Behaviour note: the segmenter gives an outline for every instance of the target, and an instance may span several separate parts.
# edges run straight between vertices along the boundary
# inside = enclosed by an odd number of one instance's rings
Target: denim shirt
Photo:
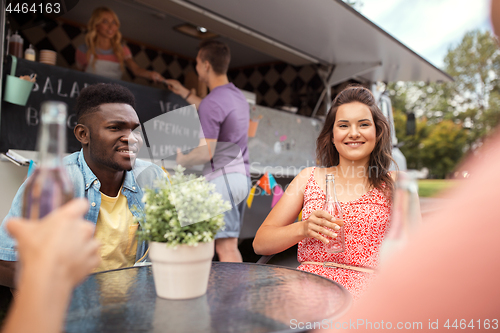
[[[84,158],[83,150],[70,155],[64,158],[64,163],[70,179],[71,179],[74,187],[74,197],[85,197],[89,202],[89,210],[85,216],[85,219],[96,224],[99,213],[101,203],[100,182],[88,166]],[[140,218],[143,213],[144,208],[144,204],[141,200],[143,196],[143,187],[153,187],[156,179],[166,179],[166,174],[161,168],[154,164],[137,159],[132,171],[126,171],[122,188],[122,193],[127,199],[129,209],[134,216]],[[6,231],[5,227],[6,221],[13,217],[21,216],[22,205],[24,189],[26,185],[26,180],[21,186],[14,198],[8,214],[4,219],[0,228],[0,260],[9,261],[13,261],[17,260],[17,255],[15,249],[15,242]],[[137,248],[136,261],[142,258],[147,250],[147,246],[146,242],[141,242]]]

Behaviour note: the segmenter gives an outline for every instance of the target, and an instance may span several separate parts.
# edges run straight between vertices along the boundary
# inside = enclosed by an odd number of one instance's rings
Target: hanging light
[[[204,27],[200,26],[196,26],[188,23],[183,24],[172,27],[176,31],[195,38],[200,39],[206,39],[218,37],[218,35],[212,32],[208,31],[208,29]]]

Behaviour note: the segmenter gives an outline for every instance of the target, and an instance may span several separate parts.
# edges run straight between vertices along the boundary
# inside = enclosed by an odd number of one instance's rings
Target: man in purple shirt
[[[238,248],[238,240],[241,216],[250,185],[248,146],[249,106],[242,92],[228,81],[227,72],[230,61],[230,51],[227,45],[218,41],[209,40],[201,43],[197,57],[196,69],[200,81],[205,82],[211,91],[203,100],[175,80],[165,80],[170,89],[197,107],[202,129],[199,146],[188,154],[184,154],[178,150],[177,163],[186,166],[204,164],[203,173],[208,181],[216,185],[217,192],[221,193],[224,199],[232,203],[233,208],[225,213],[224,220],[226,224],[225,229],[216,234],[215,247],[220,261],[235,262],[241,262],[242,258]]]

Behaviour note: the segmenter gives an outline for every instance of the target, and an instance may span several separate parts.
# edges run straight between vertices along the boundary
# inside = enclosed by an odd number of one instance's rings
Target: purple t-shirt
[[[238,172],[250,176],[249,169],[248,138],[248,131],[250,112],[248,103],[242,92],[231,83],[214,88],[200,103],[198,111],[202,129],[204,138],[209,139],[217,139],[217,144],[213,159],[213,163],[209,162],[204,165],[203,173],[209,181],[222,173],[213,173],[223,167],[226,173]]]

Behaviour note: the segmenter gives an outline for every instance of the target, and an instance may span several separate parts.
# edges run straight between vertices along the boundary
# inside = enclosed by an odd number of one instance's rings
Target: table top
[[[207,293],[203,296],[187,300],[166,300],[156,296],[151,266],[135,267],[93,274],[81,285],[75,289],[66,320],[66,332],[190,332],[289,332],[297,323],[316,322],[336,319],[350,307],[351,297],[345,289],[331,280],[309,273],[285,267],[247,263],[224,263],[214,262],[211,269]]]

